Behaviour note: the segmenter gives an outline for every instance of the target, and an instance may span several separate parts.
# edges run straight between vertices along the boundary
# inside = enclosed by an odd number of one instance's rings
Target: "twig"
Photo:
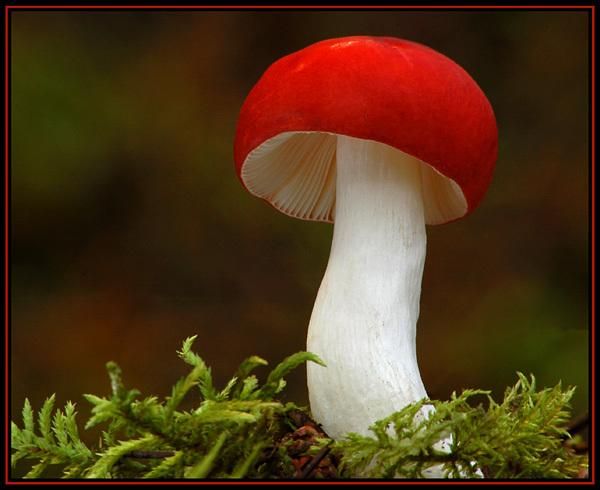
[[[325,457],[329,453],[331,449],[329,446],[325,446],[317,453],[313,459],[309,461],[307,465],[303,468],[302,472],[298,478],[299,479],[304,479],[308,478],[313,471],[317,466]]]
[[[570,435],[574,435],[583,430],[588,426],[589,422],[589,413],[586,412],[572,420],[566,429]],[[569,438],[565,434],[564,438]]]
[[[567,430],[571,433],[574,434],[579,432],[589,425],[589,415],[586,411],[586,413],[576,418],[569,426]]]

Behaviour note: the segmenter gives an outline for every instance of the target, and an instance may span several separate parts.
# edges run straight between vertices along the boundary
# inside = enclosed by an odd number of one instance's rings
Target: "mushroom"
[[[312,363],[306,366],[311,413],[329,435],[336,439],[350,432],[366,434],[371,423],[427,396],[416,357],[416,328],[426,247],[425,225],[441,224],[461,218],[476,208],[490,184],[497,155],[497,128],[491,105],[475,81],[456,63],[425,45],[390,37],[354,36],[321,41],[280,59],[270,66],[249,93],[240,111],[233,153],[237,172],[244,188],[282,212],[295,218],[335,223],[329,262],[316,298],[308,330],[307,349],[323,358],[326,368]]]

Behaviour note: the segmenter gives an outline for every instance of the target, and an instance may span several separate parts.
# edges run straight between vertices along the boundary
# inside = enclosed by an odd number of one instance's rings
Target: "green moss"
[[[255,355],[243,361],[233,378],[220,390],[214,386],[210,370],[199,355],[192,351],[193,337],[185,340],[178,356],[191,367],[188,374],[176,382],[169,396],[161,400],[154,396],[142,397],[138,390],[125,388],[120,367],[113,362],[106,364],[112,388],[110,396],[83,395],[93,408],[85,430],[100,424],[105,425],[100,448],[88,448],[79,437],[74,403],[68,402],[63,410],[54,409],[55,395],[48,398],[36,415],[28,400],[24,403],[21,428],[13,421],[11,431],[12,465],[25,458],[34,462],[25,478],[42,478],[50,465],[59,465],[63,478],[110,479],[242,478],[288,478],[298,473],[298,461],[309,461],[329,452],[329,465],[335,462],[337,470],[315,473],[316,477],[336,474],[341,477],[420,478],[424,469],[442,464],[448,478],[480,477],[479,470],[489,478],[574,478],[587,464],[587,457],[576,453],[565,441],[570,437],[565,428],[569,418],[569,403],[575,389],[563,390],[560,385],[536,391],[534,378],[528,379],[520,374],[516,385],[507,389],[502,403],[498,404],[485,391],[467,390],[445,402],[422,400],[372,425],[373,437],[350,434],[335,443],[320,433],[302,443],[302,453],[290,452],[291,434],[297,434],[309,417],[307,410],[275,399],[285,387],[284,375],[307,361],[323,364],[315,354],[302,352],[289,356],[274,368],[262,386],[252,371],[268,363]],[[200,400],[195,408],[185,411],[179,409],[180,404],[193,391]],[[453,442],[450,453],[437,451],[434,444],[451,434]],[[416,420],[415,416],[426,403],[436,408],[428,418]],[[485,397],[487,405],[471,403],[478,397]]]

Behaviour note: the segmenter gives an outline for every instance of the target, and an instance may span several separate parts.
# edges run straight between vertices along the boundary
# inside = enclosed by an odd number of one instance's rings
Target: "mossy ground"
[[[569,403],[575,388],[562,389],[561,385],[537,390],[533,376],[528,378],[519,373],[517,384],[508,388],[501,403],[494,401],[486,390],[466,390],[447,401],[421,400],[373,424],[370,436],[351,434],[335,442],[311,419],[308,409],[292,403],[283,403],[276,398],[286,386],[284,377],[293,369],[306,362],[324,363],[314,354],[302,352],[291,355],[278,364],[261,385],[253,370],[268,363],[255,355],[243,361],[230,381],[220,390],[214,387],[210,369],[199,355],[191,350],[195,336],[184,341],[179,357],[190,366],[190,372],[175,383],[169,396],[161,400],[154,396],[143,397],[138,390],[125,388],[120,368],[112,361],[107,364],[111,385],[111,396],[83,395],[93,408],[84,429],[100,425],[104,427],[99,447],[90,448],[80,439],[74,403],[68,402],[63,409],[55,409],[55,396],[50,396],[36,414],[27,399],[22,410],[22,424],[11,424],[12,466],[25,459],[34,462],[24,478],[44,478],[54,466],[63,479],[234,479],[389,478],[421,478],[426,470],[441,464],[446,478],[545,479],[581,478],[587,475],[587,454],[579,437],[573,438],[567,429],[570,418]],[[436,443],[450,434],[453,442],[450,453],[436,450]],[[436,407],[430,416],[420,420],[415,417],[425,404]],[[193,410],[181,410],[180,406],[185,397],[195,398]]]

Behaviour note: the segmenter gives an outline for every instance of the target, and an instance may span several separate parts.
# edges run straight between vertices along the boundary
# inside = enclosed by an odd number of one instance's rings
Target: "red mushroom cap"
[[[241,108],[234,145],[234,156],[238,177],[250,192],[265,199],[282,211],[304,219],[333,221],[334,197],[326,199],[324,189],[312,193],[313,204],[306,205],[302,212],[278,206],[273,196],[284,185],[294,185],[294,178],[270,179],[279,189],[269,189],[267,184],[255,185],[248,176],[267,170],[272,160],[276,166],[269,171],[277,171],[287,163],[276,160],[294,152],[303,154],[296,157],[295,168],[314,158],[328,159],[335,172],[335,138],[328,145],[321,139],[316,150],[303,143],[296,143],[297,150],[276,153],[292,136],[311,137],[314,132],[329,135],[339,134],[383,143],[414,157],[434,169],[423,179],[425,200],[430,199],[433,192],[458,193],[459,205],[426,215],[426,221],[431,224],[447,222],[464,216],[478,205],[489,186],[497,156],[497,126],[491,105],[475,81],[457,64],[445,56],[421,44],[389,37],[354,36],[321,41],[282,58],[271,65],[252,89]],[[325,174],[332,173],[322,165],[314,173],[322,176],[311,180],[325,187]],[[328,155],[320,157],[318,151],[329,151]],[[336,187],[329,184],[329,192],[334,194]],[[313,210],[319,201],[321,212]]]

